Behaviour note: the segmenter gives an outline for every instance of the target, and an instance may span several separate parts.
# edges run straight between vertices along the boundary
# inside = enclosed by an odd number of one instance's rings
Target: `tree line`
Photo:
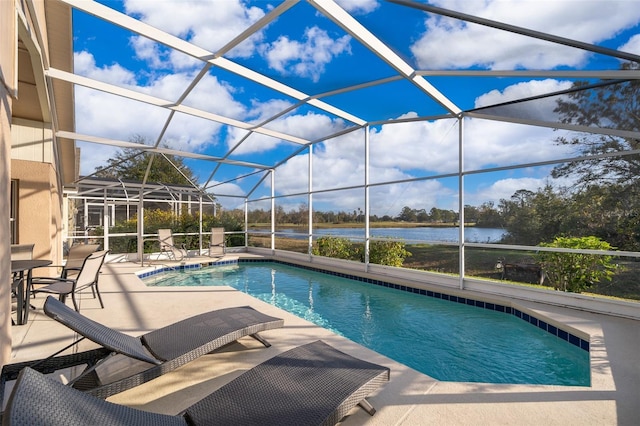
[[[503,243],[530,245],[553,241],[557,236],[583,237],[594,236],[606,241],[618,250],[640,251],[640,187],[616,184],[602,185],[591,185],[577,190],[573,188],[554,188],[550,183],[535,191],[520,189],[508,199],[501,199],[498,203],[487,202],[477,206],[465,205],[464,217],[466,224],[480,227],[503,228],[506,232]],[[429,210],[404,206],[396,217],[371,215],[370,222],[408,222],[428,225],[439,224],[457,225],[460,216],[457,212],[433,207]],[[313,211],[313,223],[343,224],[348,223],[358,224],[364,222],[364,213],[360,208],[353,211],[325,212]],[[286,212],[282,206],[276,207],[275,218],[276,224],[306,225],[308,220],[308,205],[302,204],[296,209]],[[270,223],[271,212],[259,209],[250,211],[248,215],[249,223]]]

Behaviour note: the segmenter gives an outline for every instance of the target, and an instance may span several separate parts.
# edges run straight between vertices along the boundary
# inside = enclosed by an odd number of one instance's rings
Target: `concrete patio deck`
[[[379,410],[372,418],[357,406],[341,424],[347,425],[475,425],[480,424],[503,425],[637,425],[640,417],[640,322],[633,320],[526,302],[526,306],[584,332],[591,336],[592,387],[577,387],[441,382],[422,374],[335,334],[229,287],[148,287],[134,274],[142,269],[138,263],[106,263],[99,283],[106,309],[101,309],[97,300],[86,294],[81,299],[81,311],[84,315],[129,334],[138,335],[188,316],[209,310],[232,306],[249,305],[267,314],[285,318],[284,328],[261,333],[273,346],[268,348],[248,337],[151,382],[109,398],[112,401],[150,411],[175,414],[255,365],[294,346],[320,339],[352,355],[391,367],[391,381],[368,399]],[[40,296],[33,301],[37,309],[31,312],[28,324],[12,328],[13,346],[12,363],[45,357],[67,345],[74,337],[72,332],[44,315],[40,308],[45,298]],[[79,349],[92,348],[92,342],[82,342]],[[196,257],[188,262],[199,262]]]

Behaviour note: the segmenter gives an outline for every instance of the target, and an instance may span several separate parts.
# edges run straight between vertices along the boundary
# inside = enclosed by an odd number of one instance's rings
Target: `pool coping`
[[[528,323],[585,351],[590,354],[590,335],[574,329],[538,312],[534,314],[532,310],[512,301],[508,303],[494,299],[491,301],[457,295],[452,291],[446,292],[423,289],[404,284],[399,284],[379,279],[365,277],[351,273],[339,272],[277,259],[263,258],[234,258],[232,259],[216,260],[171,266],[159,265],[160,267],[135,273],[142,280],[163,273],[177,270],[181,271],[199,269],[206,267],[231,265],[242,263],[276,263],[349,279],[359,282],[380,286],[423,296],[439,299],[503,313],[513,316]]]

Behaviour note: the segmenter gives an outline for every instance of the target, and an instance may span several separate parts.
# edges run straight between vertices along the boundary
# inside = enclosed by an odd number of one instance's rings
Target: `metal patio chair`
[[[108,253],[108,249],[103,251],[95,252],[87,256],[83,262],[76,276],[69,278],[41,277],[31,280],[33,284],[43,285],[42,287],[32,288],[31,291],[34,294],[40,293],[57,294],[61,302],[65,302],[67,296],[71,295],[75,310],[79,312],[79,307],[76,294],[86,289],[91,289],[94,298],[97,296],[102,308],[105,308],[99,290],[98,285],[100,270]]]
[[[75,244],[69,248],[66,262],[62,265],[50,265],[43,268],[57,268],[59,271],[59,275],[55,278],[63,278],[61,279],[73,278],[77,276],[86,258],[91,254],[97,251],[101,245],[98,244]],[[32,283],[37,284],[39,279],[43,278],[47,279],[52,277],[42,277],[36,276],[32,278]],[[45,285],[50,283],[43,282],[44,286]]]
[[[160,253],[166,253],[169,258],[173,258],[173,260],[180,261],[188,255],[186,248],[184,244],[177,246],[174,242],[173,234],[171,229],[158,229],[158,235],[157,239],[160,244]]]
[[[221,227],[211,228],[211,233],[209,247],[209,257],[219,256],[218,257],[224,256],[226,248],[225,243],[225,229]]]

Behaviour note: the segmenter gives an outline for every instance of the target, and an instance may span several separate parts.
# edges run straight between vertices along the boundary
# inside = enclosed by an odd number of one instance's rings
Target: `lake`
[[[417,228],[370,228],[371,237],[385,237],[396,238],[408,241],[459,242],[459,229],[456,227],[419,227]],[[465,229],[465,242],[472,242],[488,243],[498,242],[506,233],[505,229],[493,228],[487,228],[469,227]],[[364,238],[364,228],[319,228],[314,230],[314,235],[328,235],[348,238],[356,240]],[[278,231],[278,235],[282,237],[297,238],[306,238],[308,234],[306,230],[291,228],[283,228]]]

